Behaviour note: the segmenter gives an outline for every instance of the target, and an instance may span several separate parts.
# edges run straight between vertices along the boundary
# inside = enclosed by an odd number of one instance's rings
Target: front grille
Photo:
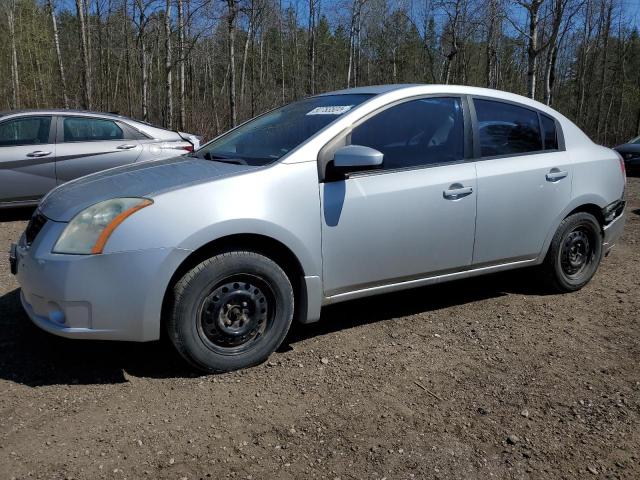
[[[38,212],[32,216],[29,222],[25,231],[25,238],[27,246],[30,246],[46,223],[48,219],[43,215]]]

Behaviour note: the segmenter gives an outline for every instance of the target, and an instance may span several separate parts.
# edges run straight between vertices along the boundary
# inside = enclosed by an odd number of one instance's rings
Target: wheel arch
[[[581,212],[588,213],[592,215],[597,219],[602,230],[604,226],[604,216],[602,210],[602,208],[595,204],[591,203],[586,203],[575,208],[563,217],[563,219],[573,214]]]
[[[602,210],[607,203],[605,199],[596,195],[590,195],[583,197],[577,198],[569,205],[563,211],[556,219],[547,235],[540,255],[538,259],[537,263],[541,263],[545,258],[554,236],[557,230],[564,219],[573,214],[580,212],[591,213],[597,220],[603,230],[604,224],[604,217]]]
[[[191,269],[208,258],[224,252],[231,251],[245,250],[259,253],[271,259],[282,268],[291,282],[294,292],[294,300],[295,308],[294,319],[305,323],[307,317],[308,299],[309,295],[305,280],[305,272],[299,259],[291,249],[279,240],[265,235],[252,233],[236,233],[217,238],[202,245],[190,253],[180,264],[173,274],[163,295],[161,324],[164,326],[172,301],[172,293],[174,285]]]

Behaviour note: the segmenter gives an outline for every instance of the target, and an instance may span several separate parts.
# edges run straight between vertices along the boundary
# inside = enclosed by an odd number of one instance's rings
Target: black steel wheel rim
[[[275,313],[275,296],[267,281],[256,275],[242,274],[228,277],[216,284],[203,299],[198,310],[197,327],[200,336],[206,346],[217,353],[232,355],[242,353],[252,348],[271,327]]]
[[[595,251],[593,234],[587,228],[580,226],[571,231],[565,238],[562,248],[561,255],[561,267],[564,274],[569,278],[574,279],[581,276],[589,267],[593,262]]]

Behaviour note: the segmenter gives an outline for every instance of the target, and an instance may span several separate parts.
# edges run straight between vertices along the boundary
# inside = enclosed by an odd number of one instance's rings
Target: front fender
[[[224,221],[205,226],[187,237],[179,244],[178,248],[194,251],[213,241],[234,235],[250,234],[263,236],[271,238],[286,246],[297,258],[303,270],[304,276],[319,276],[321,271],[320,261],[307,246],[304,240],[292,232],[275,223],[253,218],[244,218]]]

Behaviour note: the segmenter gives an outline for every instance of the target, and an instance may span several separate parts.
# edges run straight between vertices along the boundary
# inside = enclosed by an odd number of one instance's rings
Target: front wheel
[[[275,262],[260,254],[248,251],[235,251],[220,254],[206,260],[188,272],[178,281],[173,290],[173,306],[166,324],[168,336],[180,354],[194,367],[209,372],[224,372],[248,367],[262,362],[282,343],[289,329],[294,314],[294,298],[292,286],[286,274]]]
[[[560,292],[569,292],[578,290],[588,283],[594,275],[601,261],[603,237],[600,225],[594,216],[585,212],[579,212],[565,218],[559,227],[552,241],[542,267],[553,289]]]

